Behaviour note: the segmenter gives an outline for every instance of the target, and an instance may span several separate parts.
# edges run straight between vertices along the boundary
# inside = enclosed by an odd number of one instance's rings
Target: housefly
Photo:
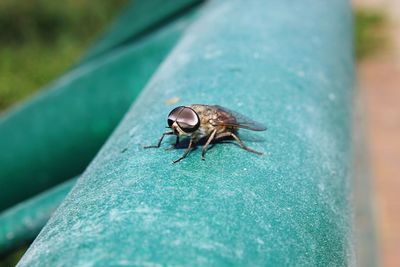
[[[260,155],[263,154],[248,147],[247,147],[237,135],[237,131],[242,128],[254,131],[262,131],[267,130],[265,126],[248,118],[245,116],[218,105],[209,105],[195,104],[187,106],[179,106],[173,109],[169,114],[167,120],[170,131],[163,133],[159,140],[157,145],[151,146],[147,146],[144,148],[159,148],[163,140],[166,135],[175,135],[176,139],[175,148],[179,143],[179,137],[189,137],[189,144],[183,155],[172,163],[177,163],[186,157],[194,146],[202,139],[206,140],[206,141],[202,149],[202,160],[205,160],[205,154],[210,143],[214,141],[229,137],[234,139],[240,146],[242,148],[250,152]]]

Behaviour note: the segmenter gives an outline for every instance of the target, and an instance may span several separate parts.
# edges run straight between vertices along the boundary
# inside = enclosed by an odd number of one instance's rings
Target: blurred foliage
[[[108,25],[121,8],[129,0],[98,1],[90,0],[67,0],[63,1],[41,0],[18,1],[10,0],[0,0],[0,7],[0,111],[31,94],[64,72],[73,64]]]
[[[129,0],[98,1],[90,0],[67,0],[63,1],[41,0],[18,1],[10,0],[0,0],[0,111],[25,98],[60,75],[73,65],[96,38],[103,32],[120,10]],[[0,267],[14,266],[25,252],[27,245],[0,259]]]
[[[25,252],[28,249],[29,245],[30,244],[25,244],[15,251],[14,251],[0,259],[0,267],[14,267]]]
[[[380,51],[384,49],[386,44],[385,34],[385,30],[387,25],[387,20],[385,15],[382,11],[376,10],[369,10],[359,9],[355,11],[355,44],[356,56],[358,60],[361,60]]]

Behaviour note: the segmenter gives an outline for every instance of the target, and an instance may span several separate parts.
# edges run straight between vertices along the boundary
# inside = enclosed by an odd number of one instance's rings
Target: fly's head
[[[172,110],[168,116],[168,124],[169,128],[171,128],[175,135],[182,136],[191,136],[195,131],[199,129],[200,125],[200,120],[199,116],[192,108],[183,106],[179,106]]]

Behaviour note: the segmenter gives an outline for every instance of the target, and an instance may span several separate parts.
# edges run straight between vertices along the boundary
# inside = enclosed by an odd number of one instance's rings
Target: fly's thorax
[[[211,106],[207,105],[201,105],[197,104],[189,106],[199,115],[201,127],[208,128],[213,125],[215,125],[213,122],[216,120],[218,115],[215,109]]]
[[[218,111],[215,107],[216,106],[204,105],[195,105],[197,104],[189,106],[198,114],[198,115],[200,119],[200,125],[199,129],[195,132],[195,136],[199,139],[206,137],[211,135],[214,130],[216,130],[218,134],[224,132],[228,130],[227,127],[221,126],[217,126],[218,116],[219,116]]]
[[[204,128],[200,126],[196,131],[192,133],[191,138],[193,138],[195,142],[196,142],[205,137],[209,135],[208,134]]]
[[[201,120],[203,124],[205,121],[214,117],[216,118],[216,112],[215,111],[212,106],[206,105],[195,104],[195,105],[188,106],[191,108],[197,113]],[[215,116],[213,116],[214,114]]]

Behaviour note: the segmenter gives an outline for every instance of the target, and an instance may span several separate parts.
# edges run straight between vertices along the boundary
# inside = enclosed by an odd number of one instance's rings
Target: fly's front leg
[[[231,132],[224,132],[226,133],[222,133],[218,135],[217,135],[216,139],[218,139],[226,137],[232,137],[237,141],[241,148],[246,149],[244,150],[260,155],[264,154],[261,152],[259,152],[250,148],[246,146],[238,136]]]
[[[172,162],[175,163],[176,163],[180,161],[186,157],[191,150],[193,145],[193,139],[190,139],[189,145],[188,146],[186,150],[182,156],[178,159]]]
[[[165,134],[164,132],[159,140],[158,144],[156,145],[148,146],[143,147],[145,148],[159,148],[161,145],[162,141],[166,135],[172,135],[175,133],[171,132],[166,132]]]
[[[176,141],[174,146],[176,147],[179,143],[179,137],[177,134],[176,139]]]
[[[177,134],[176,139],[176,141],[174,145],[172,145],[168,148],[165,149],[166,151],[171,150],[177,147],[179,143],[179,137]]]
[[[203,147],[202,152],[202,160],[205,160],[205,154],[207,150],[208,145],[213,141],[216,134],[217,130],[214,130],[210,136],[209,137],[207,141]]]

